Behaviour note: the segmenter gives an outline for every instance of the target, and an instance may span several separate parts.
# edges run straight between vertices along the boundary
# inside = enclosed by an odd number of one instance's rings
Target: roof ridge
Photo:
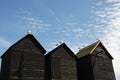
[[[101,42],[99,39],[98,41],[91,51],[90,52],[91,55],[93,52]]]
[[[89,44],[85,47],[79,50],[80,51],[93,45],[98,43],[100,41],[101,42],[99,39],[98,41],[91,44]]]
[[[92,54],[93,50],[94,51],[101,41],[99,39],[98,41],[91,44],[85,47],[80,50],[79,51],[76,55],[78,57],[85,56],[87,54]]]

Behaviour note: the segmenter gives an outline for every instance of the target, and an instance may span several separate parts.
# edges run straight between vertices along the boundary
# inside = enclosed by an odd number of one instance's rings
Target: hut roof
[[[69,47],[64,43],[63,43],[57,47],[45,55],[47,56],[51,55],[60,48],[62,47],[75,59],[77,59],[76,55],[75,55]]]
[[[42,53],[43,54],[45,54],[46,51],[42,46],[32,34],[27,34],[27,35],[14,44],[1,56],[1,58],[5,56],[6,54],[7,56],[7,52],[9,52],[13,47],[14,49],[15,44],[16,45],[26,38],[30,38],[32,41],[38,48]]]
[[[89,54],[93,54],[93,53],[97,47],[101,44],[102,45],[104,49],[112,60],[113,58],[107,50],[100,40],[98,40],[98,41],[92,44],[87,46],[88,47],[85,47],[80,50],[79,51],[76,55],[78,59],[79,58],[83,57]]]

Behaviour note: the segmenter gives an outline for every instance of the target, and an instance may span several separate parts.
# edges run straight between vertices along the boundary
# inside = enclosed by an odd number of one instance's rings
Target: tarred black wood
[[[44,49],[37,41],[34,37],[33,35],[29,34],[27,35],[12,46],[9,49],[4,55],[3,53],[2,60],[1,76],[1,80],[44,80],[45,74],[44,76],[45,72],[44,59],[44,54],[46,51]]]
[[[20,40],[11,46],[1,57],[2,59],[0,76],[0,80],[115,80],[115,76],[112,61],[112,57],[100,41],[96,42],[82,49],[81,48],[81,52],[79,51],[77,55],[74,54],[65,43],[63,43],[45,55],[45,50],[41,45],[35,38],[32,34],[28,34]]]
[[[111,56],[102,44],[101,42],[97,47],[92,54],[89,54],[89,53],[86,55],[82,57],[78,58],[77,62],[78,76],[78,80],[116,80],[115,77],[113,66],[112,61],[113,58]]]
[[[46,80],[77,80],[77,72],[76,59],[77,59],[73,52],[67,47],[65,43],[62,44],[50,52],[46,55]]]

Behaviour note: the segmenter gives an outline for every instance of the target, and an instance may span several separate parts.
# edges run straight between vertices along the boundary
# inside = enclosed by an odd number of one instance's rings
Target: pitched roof
[[[39,48],[43,55],[44,54],[45,54],[46,51],[42,46],[32,34],[27,34],[27,35],[14,44],[1,56],[1,58],[6,55],[8,51],[9,51],[16,45],[26,38],[30,38],[34,44],[38,47],[38,50]]]
[[[75,55],[69,47],[64,43],[63,43],[57,47],[45,55],[47,56],[51,55],[60,48],[62,47],[75,59],[77,59],[76,55]]]
[[[80,58],[85,56],[89,54],[92,54],[97,47],[101,44],[107,52],[108,54],[111,58],[112,60],[113,58],[109,53],[105,47],[99,39],[98,41],[92,44],[87,46],[87,47],[82,48],[84,49],[78,50],[80,51],[76,54],[77,58]]]

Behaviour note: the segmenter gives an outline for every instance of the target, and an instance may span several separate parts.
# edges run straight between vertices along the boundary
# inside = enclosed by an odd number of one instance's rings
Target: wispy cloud
[[[120,1],[120,0],[106,0],[107,3],[115,3]]]
[[[66,25],[69,26],[74,26],[78,24],[77,22],[67,22]]]
[[[25,24],[27,25],[25,27],[29,29],[36,30],[40,32],[46,32],[48,29],[49,31],[49,29],[51,26],[52,25],[47,23],[43,20],[39,18],[41,17],[38,17],[31,14],[33,13],[27,10],[22,9],[21,12],[23,14],[20,14],[16,17],[22,19],[24,25]],[[28,14],[29,14],[29,15],[28,16]]]
[[[80,28],[75,29],[71,30],[74,32],[79,32],[77,33],[84,31]]]
[[[120,0],[107,0],[103,1],[100,1],[104,3],[104,5],[100,4],[102,5],[98,5],[94,6],[97,8],[92,11],[92,12],[96,18],[95,22],[97,23],[93,23],[93,25],[97,31],[101,32],[101,35],[100,36],[103,42],[111,54],[112,56],[113,54],[114,60],[114,67],[117,79],[119,78],[120,72],[120,67],[119,62],[120,64],[120,53],[119,55],[120,49],[120,10],[119,5],[120,7]],[[96,3],[99,4],[99,3],[100,2]],[[106,5],[108,6],[103,6]]]

